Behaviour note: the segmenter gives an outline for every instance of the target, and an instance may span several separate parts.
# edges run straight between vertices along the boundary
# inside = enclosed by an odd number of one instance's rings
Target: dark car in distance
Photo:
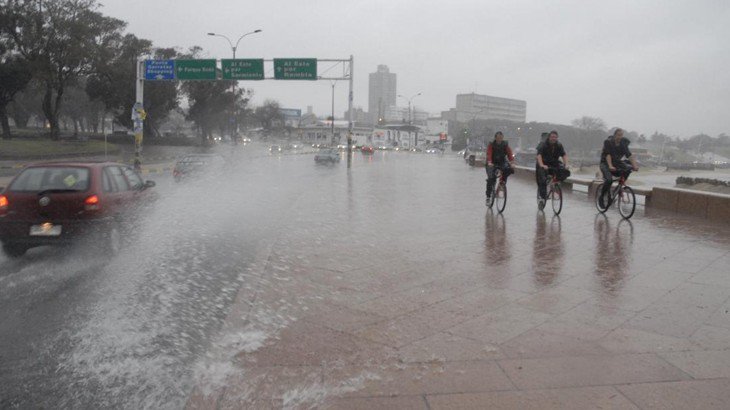
[[[156,185],[153,181],[144,181],[132,167],[122,164],[107,162],[49,162],[35,164],[25,167],[0,194],[0,240],[5,254],[11,257],[19,257],[32,247],[48,245],[68,245],[86,237],[92,243],[100,246],[104,252],[111,254],[118,252],[125,221],[138,207],[153,198],[153,193],[148,189]]]

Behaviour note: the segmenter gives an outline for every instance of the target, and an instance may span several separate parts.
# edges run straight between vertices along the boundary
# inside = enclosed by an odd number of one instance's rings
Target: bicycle
[[[606,202],[604,203],[605,207],[601,207],[600,200],[601,194],[603,189],[604,183],[600,183],[596,189],[595,198],[596,209],[601,213],[605,213],[610,207],[614,201],[618,200],[618,208],[619,212],[624,219],[629,219],[634,215],[636,204],[636,199],[635,194],[632,188],[626,185],[626,180],[631,172],[630,170],[621,170],[618,180],[611,180],[611,186],[614,182],[618,182],[614,188],[609,188],[609,194]]]
[[[495,170],[497,178],[497,181],[492,188],[492,191],[489,196],[486,203],[487,207],[492,208],[496,201],[497,207],[497,211],[501,214],[504,210],[506,206],[507,196],[506,180],[503,173],[501,168],[498,168]]]
[[[558,179],[557,172],[553,172],[548,175],[550,179],[548,182],[546,200],[550,200],[552,208],[555,214],[555,215],[559,215],[562,210],[563,200],[562,190]],[[537,200],[538,204],[538,208],[540,211],[544,210],[545,204],[538,192]],[[551,170],[555,170],[552,167]]]

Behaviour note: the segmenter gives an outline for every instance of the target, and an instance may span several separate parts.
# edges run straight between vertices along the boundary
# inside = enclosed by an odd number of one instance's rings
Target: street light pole
[[[236,136],[238,128],[236,109],[236,98],[235,94],[237,82],[238,81],[232,80],[232,88],[231,92],[232,98],[232,104],[231,109],[232,117],[230,121],[230,136],[233,143],[237,145],[237,138]],[[245,37],[249,35],[262,32],[262,30],[258,29],[244,34],[240,36],[234,45],[228,37],[224,35],[211,32],[206,34],[209,36],[223,37],[229,44],[232,51],[232,58],[236,59],[236,51],[241,40]]]
[[[332,137],[331,144],[334,144],[335,138],[335,127],[334,123],[335,117],[335,113],[334,98],[336,81],[332,81],[331,84],[332,91],[331,96],[331,127]]]
[[[417,92],[419,93],[415,94],[409,98],[408,98],[403,95],[398,95],[398,97],[405,99],[408,101],[408,117],[409,125],[412,126],[412,112],[411,114],[412,100],[416,97],[422,95],[422,92]],[[413,148],[415,148],[418,142],[418,137],[416,131]]]

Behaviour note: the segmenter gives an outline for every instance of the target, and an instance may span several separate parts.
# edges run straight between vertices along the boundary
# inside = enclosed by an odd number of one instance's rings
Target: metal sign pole
[[[132,110],[132,119],[134,122],[134,134],[135,142],[134,165],[135,170],[141,171],[141,156],[143,137],[143,123],[145,115],[143,106],[144,94],[144,81],[145,75],[144,70],[145,60],[139,60],[137,66],[136,91],[135,104]]]
[[[347,145],[348,167],[351,167],[352,147],[352,137],[354,124],[353,123],[353,95],[354,73],[354,58],[351,54],[349,63],[350,67],[349,80],[348,109],[348,124]]]

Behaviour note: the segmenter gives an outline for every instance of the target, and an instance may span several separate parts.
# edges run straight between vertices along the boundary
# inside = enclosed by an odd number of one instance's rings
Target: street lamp
[[[409,120],[409,124],[410,126],[412,122],[411,111],[411,103],[414,98],[418,96],[422,95],[422,92],[418,92],[418,93],[408,98],[403,95],[398,95],[398,97],[402,98],[408,101],[408,108]]]
[[[405,95],[398,95],[398,97],[402,98],[408,101],[408,109],[409,125],[412,125],[412,113],[411,115],[412,100],[416,97],[422,95],[422,92],[417,92],[419,93],[415,94],[409,98],[404,96]],[[414,148],[415,148],[418,142],[418,137],[416,132],[415,137],[414,144]]]
[[[235,80],[232,83],[232,109],[231,134],[231,138],[233,143],[237,143],[237,139],[235,135],[238,128],[236,112],[236,104],[235,91],[237,83]],[[208,36],[212,36],[224,38],[229,44],[231,48],[232,52],[232,58],[235,59],[236,57],[236,51],[241,40],[246,36],[262,32],[261,28],[253,31],[246,33],[240,36],[234,45],[230,39],[226,35],[219,34],[212,32],[207,33]]]
[[[236,42],[235,46],[228,37],[224,35],[216,33],[211,32],[207,33],[208,36],[212,36],[221,37],[227,40],[230,46],[231,46],[233,58],[235,59],[236,55],[236,51],[239,44],[242,39],[247,36],[253,34],[262,32],[261,28],[253,31],[244,34],[240,36]]]

